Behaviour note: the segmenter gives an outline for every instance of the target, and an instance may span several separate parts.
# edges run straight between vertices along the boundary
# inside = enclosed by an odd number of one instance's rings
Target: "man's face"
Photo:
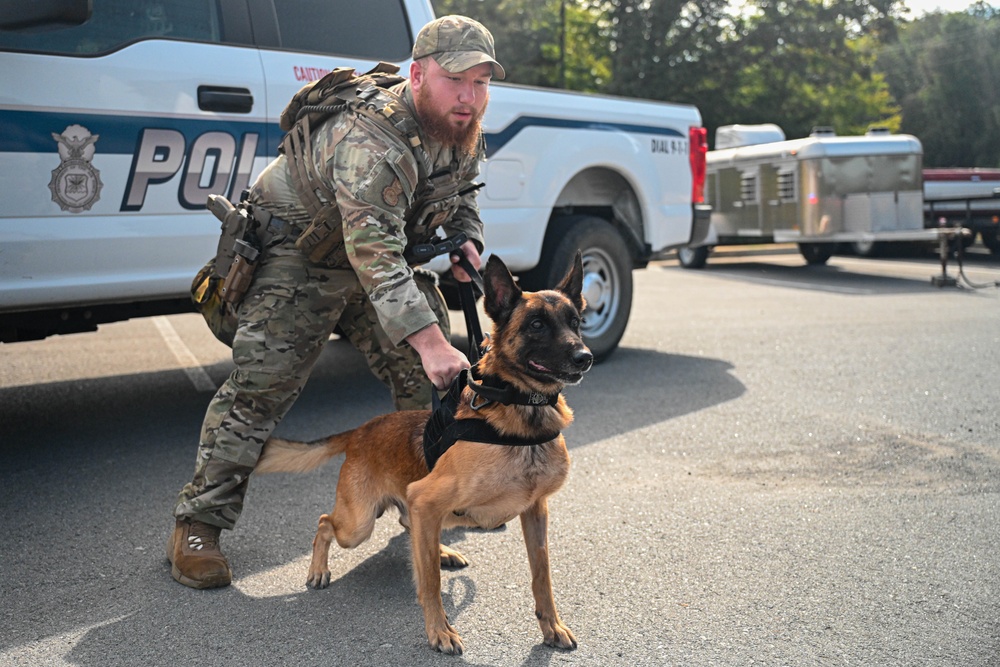
[[[433,137],[441,142],[468,153],[475,151],[480,131],[481,121],[487,105],[492,68],[489,63],[484,63],[462,72],[452,73],[444,69],[432,58],[428,57],[411,65],[411,80],[417,112],[423,129]]]

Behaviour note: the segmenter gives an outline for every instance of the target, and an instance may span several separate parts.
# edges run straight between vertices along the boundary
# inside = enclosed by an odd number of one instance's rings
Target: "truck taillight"
[[[707,133],[706,127],[693,127],[689,127],[689,154],[692,176],[692,203],[704,203],[704,191],[706,175]]]

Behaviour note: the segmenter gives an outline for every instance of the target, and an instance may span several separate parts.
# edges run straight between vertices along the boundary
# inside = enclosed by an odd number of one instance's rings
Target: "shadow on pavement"
[[[353,568],[326,590],[252,599],[234,588],[205,592],[187,591],[171,580],[163,551],[171,524],[170,511],[179,488],[190,478],[200,425],[210,394],[196,392],[182,370],[0,389],[0,456],[0,501],[8,510],[0,520],[6,544],[0,552],[0,590],[6,619],[20,618],[0,642],[0,660],[27,655],[29,665],[51,648],[73,665],[248,664],[264,657],[262,664],[415,664],[443,659],[426,648],[420,611],[412,592],[407,537],[399,533],[382,550]],[[623,347],[566,393],[577,419],[566,435],[571,447],[589,446],[607,438],[732,400],[745,392],[728,362]],[[312,537],[314,518],[332,506],[337,461],[325,469],[274,484],[256,481],[240,528],[225,536],[224,544],[240,577],[250,577],[300,560]],[[392,408],[386,392],[349,345],[332,343],[322,357],[305,391],[278,431],[288,438],[312,438],[353,427]],[[468,578],[452,576],[445,594],[449,613],[458,624],[477,587]],[[524,665],[546,665],[558,654],[539,644],[526,658]],[[229,374],[229,364],[218,364],[206,370],[217,384]],[[267,626],[240,620],[269,618]],[[351,641],[331,656],[329,648]],[[414,659],[399,663],[401,650]],[[338,662],[336,656],[351,655],[350,662]]]

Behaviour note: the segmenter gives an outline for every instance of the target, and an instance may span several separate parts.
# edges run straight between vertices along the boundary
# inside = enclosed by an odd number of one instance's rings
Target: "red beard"
[[[421,127],[429,136],[462,153],[472,155],[477,153],[481,131],[481,123],[486,107],[485,103],[479,112],[475,114],[465,126],[456,125],[448,116],[437,111],[427,88],[421,87],[417,95],[417,108]]]

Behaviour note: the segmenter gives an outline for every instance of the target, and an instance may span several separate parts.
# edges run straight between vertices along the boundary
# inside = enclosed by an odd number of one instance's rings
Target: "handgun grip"
[[[227,216],[232,212],[236,210],[234,205],[225,197],[220,195],[212,194],[207,197],[207,207],[212,214],[225,224]]]

